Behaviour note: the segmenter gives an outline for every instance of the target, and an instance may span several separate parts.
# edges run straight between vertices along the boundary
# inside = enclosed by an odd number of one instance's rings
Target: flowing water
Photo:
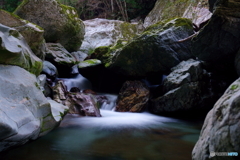
[[[114,104],[109,103],[109,107],[106,103],[101,110],[102,117],[82,117],[78,115],[66,115],[59,127],[48,134],[42,137],[37,140],[20,147],[11,150],[0,157],[0,159],[7,160],[190,160],[193,147],[198,138],[200,130],[197,124],[177,119],[154,115],[147,112],[141,113],[121,113],[112,111],[112,105]],[[108,98],[115,100],[114,95],[108,95]]]

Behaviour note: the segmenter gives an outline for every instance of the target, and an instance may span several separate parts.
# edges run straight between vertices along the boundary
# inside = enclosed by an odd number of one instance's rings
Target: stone
[[[39,75],[42,69],[42,61],[35,55],[34,54],[26,42],[23,36],[16,30],[12,28],[0,24],[0,64],[16,65],[23,68],[36,75]]]
[[[206,0],[180,0],[182,1],[177,0],[169,1],[157,0],[154,7],[151,12],[147,15],[144,21],[144,27],[147,27],[160,21],[171,18],[176,17],[190,18],[192,21],[198,25],[200,24],[211,17],[211,13],[208,9],[208,1]]]
[[[224,156],[219,156],[211,157],[211,152],[235,152],[240,153],[240,146],[239,142],[240,134],[240,127],[239,129],[240,121],[239,123],[240,111],[239,113],[240,107],[240,79],[238,79],[232,83],[219,100],[215,104],[211,111],[207,115],[204,122],[201,132],[200,136],[192,152],[192,160],[206,160],[210,159],[219,160],[233,160],[238,159],[238,157],[232,156],[222,157]]]
[[[50,102],[51,107],[51,111],[54,119],[57,123],[55,123],[55,125],[59,125],[61,121],[67,113],[68,113],[69,109],[68,107],[56,102],[57,101],[52,100],[48,100],[49,104]]]
[[[202,62],[191,59],[190,60],[184,61],[175,67],[172,68],[172,72],[164,79],[162,87],[163,94],[157,98],[151,100],[151,104],[149,108],[150,111],[157,114],[170,112],[184,111],[188,111],[200,109],[208,109],[213,106],[212,101],[214,94],[211,87],[210,81],[210,77],[204,68]]]
[[[101,63],[101,61],[97,59],[90,59],[83,61],[79,63],[78,64],[78,68],[82,68],[91,67],[98,65],[102,64]]]
[[[71,114],[79,114],[83,116],[90,116],[97,117],[101,117],[100,111],[99,110],[97,106],[97,102],[94,97],[93,95],[89,94],[80,93],[79,91],[81,91],[76,87],[74,87],[70,89],[69,88],[70,92],[68,92],[64,83],[62,82],[64,81],[58,81],[56,85],[53,88],[54,94],[53,96],[55,101],[62,104],[66,106],[68,106],[70,115]]]
[[[42,0],[24,0],[18,7],[14,12],[14,13],[20,17],[38,25],[44,29],[44,37],[46,42],[55,43],[59,43],[70,52],[76,51],[80,48],[85,32],[84,25],[82,21],[80,20],[76,10],[72,7],[61,4],[55,0],[48,0],[50,1]]]
[[[206,26],[200,31],[198,35],[193,38],[192,43],[192,53],[201,60],[208,62],[212,66],[217,66],[218,69],[223,68],[228,68],[227,73],[230,70],[228,66],[230,64],[233,69],[234,60],[235,56],[238,51],[240,47],[240,33],[239,29],[240,21],[240,8],[239,1],[235,0],[229,1],[223,0],[217,2],[212,16],[210,20]]]
[[[52,89],[50,85],[47,83],[49,83],[46,75],[45,74],[41,74],[37,77],[37,81],[39,85],[39,86],[45,97],[52,97]]]
[[[109,56],[108,61],[109,62],[105,61],[105,67],[127,76],[145,76],[150,73],[157,72],[169,73],[171,68],[177,65],[182,61],[193,57],[191,53],[191,46],[189,40],[178,44],[178,41],[189,36],[193,34],[192,22],[188,19],[180,18],[174,18],[163,21],[148,27],[142,34],[134,38],[126,44],[121,46],[118,48],[113,48],[107,53]]]
[[[71,52],[70,54],[75,58],[77,62],[81,62],[85,60],[88,56],[89,55],[81,51],[77,51],[75,52]]]
[[[84,40],[82,45],[80,49],[83,52],[89,54],[96,48],[102,46],[107,46],[114,45],[117,41],[119,39],[126,41],[130,39],[138,33],[137,25],[122,21],[116,20],[110,20],[98,18],[93,19],[84,21],[86,33],[84,37]]]
[[[3,10],[0,10],[0,23],[11,28],[13,28],[17,30],[24,38],[31,49],[36,56],[43,60],[45,57],[46,48],[45,41],[44,36],[43,38],[44,30],[39,26],[37,26],[37,25],[23,19],[22,19],[16,15]]]
[[[85,116],[97,117],[101,117],[100,110],[98,109],[96,101],[92,95],[88,94],[84,94],[79,92],[74,92],[76,93],[69,93],[68,96],[67,100],[65,102],[66,105],[69,106],[69,113],[74,114],[79,114]]]
[[[139,81],[128,81],[123,84],[123,85],[118,96],[116,104],[115,111],[120,112],[140,112],[146,109],[148,102],[150,94],[150,92],[147,86],[143,83]]]
[[[76,60],[63,46],[59,43],[47,43],[47,46],[48,50],[46,54],[46,60],[47,60],[57,63],[65,65],[72,66],[75,64],[76,64]]]
[[[4,65],[0,65],[0,129],[0,152],[8,149],[12,147],[24,144],[30,140],[34,140],[40,136],[45,134],[52,130],[55,127],[45,127],[49,125],[46,119],[53,121],[55,124],[51,111],[50,105],[39,88],[35,75],[31,74],[22,68],[16,66]]]
[[[51,63],[48,61],[43,61],[43,66],[42,73],[46,74],[48,77],[53,77],[55,79],[58,75],[58,71],[56,67]]]

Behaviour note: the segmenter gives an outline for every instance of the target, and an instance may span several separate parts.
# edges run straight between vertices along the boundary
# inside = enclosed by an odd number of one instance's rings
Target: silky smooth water
[[[14,149],[0,156],[0,159],[7,160],[190,160],[193,147],[198,138],[200,130],[199,126],[188,122],[172,118],[157,116],[146,112],[142,113],[122,113],[101,109],[102,117],[83,117],[76,115],[66,115],[59,127],[45,136],[25,145]]]

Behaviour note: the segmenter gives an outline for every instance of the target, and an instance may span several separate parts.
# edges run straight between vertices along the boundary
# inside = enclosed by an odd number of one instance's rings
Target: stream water
[[[198,138],[200,132],[200,128],[198,124],[173,118],[159,116],[151,114],[147,112],[141,113],[122,113],[111,111],[113,109],[105,104],[101,110],[102,117],[82,117],[78,115],[67,114],[59,127],[48,134],[36,140],[25,145],[11,150],[1,155],[0,156],[0,160],[190,160],[193,147]],[[111,98],[114,99],[114,95],[107,95]]]

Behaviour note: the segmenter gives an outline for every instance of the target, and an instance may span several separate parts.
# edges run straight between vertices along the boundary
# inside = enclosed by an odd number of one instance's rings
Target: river
[[[172,118],[154,115],[148,112],[140,113],[122,113],[111,111],[112,110],[101,109],[102,117],[84,117],[77,115],[67,114],[59,127],[49,133],[49,134],[27,144],[11,150],[1,155],[1,160],[190,160],[193,147],[197,140],[200,132],[200,124],[194,122]]]

